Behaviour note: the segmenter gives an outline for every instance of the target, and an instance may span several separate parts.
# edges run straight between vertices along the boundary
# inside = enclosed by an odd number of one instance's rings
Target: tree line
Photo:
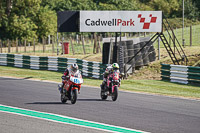
[[[145,10],[160,10],[164,13],[167,18],[178,18],[182,17],[182,10],[183,0],[0,0],[0,39],[4,40],[8,39],[12,40],[19,39],[23,40],[24,39],[30,40],[46,37],[49,35],[55,35],[57,30],[57,17],[56,12],[60,11],[69,10]],[[194,21],[198,21],[200,14],[200,4],[199,0],[185,0],[185,17],[190,20]]]

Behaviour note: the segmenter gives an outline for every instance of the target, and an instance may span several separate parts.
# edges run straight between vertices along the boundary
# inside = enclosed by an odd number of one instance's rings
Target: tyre
[[[152,62],[156,60],[156,53],[153,45],[151,45],[149,51],[150,52],[149,57],[149,61]]]
[[[124,63],[127,63],[128,61],[128,53],[127,46],[124,46]]]
[[[101,91],[100,95],[102,100],[106,100],[108,96],[104,94],[106,93],[103,91]]]
[[[105,88],[105,85],[101,85],[101,91],[100,95],[102,100],[106,100],[108,96],[106,95],[105,94],[105,90],[104,92]]]
[[[149,46],[145,46],[143,53],[142,52],[143,65],[148,65],[149,63],[149,55],[150,53],[148,51],[150,47]]]
[[[128,49],[133,49],[132,45],[133,47],[133,40],[128,40],[130,41],[126,41],[127,50]]]
[[[124,73],[124,47],[122,45],[118,47],[118,61],[120,69],[119,68],[120,73]]]
[[[128,50],[128,62],[134,55],[134,50],[132,49],[133,50]],[[135,57],[128,63],[134,66],[133,67],[135,66]]]
[[[75,104],[77,99],[78,91],[79,90],[75,89],[71,92],[71,104]]]
[[[128,57],[126,62],[130,61],[129,63],[127,64],[135,64],[135,59],[134,57],[131,61],[130,60],[134,55],[134,47],[133,40],[131,40],[126,42],[128,43],[126,44],[127,46],[127,50],[126,54],[127,52],[127,57]],[[133,66],[134,68],[134,65]]]
[[[135,66],[143,66],[143,62],[141,52],[138,53],[138,52],[140,49],[140,44],[138,43],[139,44],[135,44],[134,47],[134,53],[136,56],[135,57]],[[138,55],[136,55],[136,54],[137,54]]]
[[[61,94],[61,101],[62,103],[66,103],[67,101],[65,94]]]
[[[148,65],[149,63],[149,59],[148,55],[143,55],[143,65]]]
[[[118,94],[118,87],[116,85],[114,88],[114,91],[112,95],[112,100],[115,101],[117,100]]]

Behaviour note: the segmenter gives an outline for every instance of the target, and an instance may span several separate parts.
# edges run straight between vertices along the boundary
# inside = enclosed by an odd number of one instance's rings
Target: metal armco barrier
[[[1,53],[0,56],[0,65],[5,66],[17,67],[29,69],[44,70],[63,72],[64,72],[67,66],[68,68],[71,64],[76,63],[77,63],[81,72],[83,77],[86,77],[98,79],[103,79],[103,73],[105,70],[107,66],[107,65],[97,62],[91,62],[84,60],[72,58],[53,57],[48,57],[32,56],[13,54],[7,54]]]
[[[200,84],[200,67],[195,67],[187,66],[177,65],[161,64],[161,76],[162,80],[168,80],[172,82],[182,83],[184,84],[188,84],[195,83]]]

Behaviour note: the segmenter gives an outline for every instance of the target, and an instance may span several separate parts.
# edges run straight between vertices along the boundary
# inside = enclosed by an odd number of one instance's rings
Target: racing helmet
[[[78,69],[78,65],[75,63],[71,65],[71,70],[75,73],[76,73]]]
[[[119,70],[119,65],[117,63],[114,63],[112,64],[113,70]]]

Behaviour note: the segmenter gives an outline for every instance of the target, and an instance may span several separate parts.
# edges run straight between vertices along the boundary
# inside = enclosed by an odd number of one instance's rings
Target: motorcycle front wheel
[[[62,103],[66,103],[67,101],[65,94],[61,94],[61,101]]]
[[[106,96],[104,91],[101,91],[100,95],[102,100],[106,100],[108,96],[107,94]]]
[[[71,104],[75,104],[77,99],[78,91],[79,90],[75,89],[71,92]]]
[[[102,85],[101,86],[101,90],[100,95],[102,100],[106,100],[108,96],[109,95],[105,95],[105,88],[106,90],[105,85],[106,84]]]
[[[112,94],[112,100],[115,101],[117,100],[118,94],[118,87],[116,85],[114,88],[114,92]]]

